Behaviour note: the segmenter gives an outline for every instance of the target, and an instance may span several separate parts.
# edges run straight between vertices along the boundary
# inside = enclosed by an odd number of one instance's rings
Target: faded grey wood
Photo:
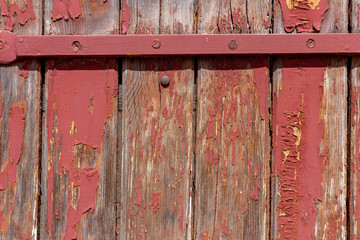
[[[177,58],[138,58],[124,59],[123,66],[123,93],[122,151],[121,184],[120,239],[191,239],[192,229],[192,182],[194,151],[193,125],[194,69],[194,62],[192,58]],[[194,33],[194,1],[160,1],[126,1],[130,15],[128,28],[122,29],[122,33],[133,34],[156,34],[160,33],[175,34]],[[159,80],[164,74],[170,78],[170,86],[161,86]]]
[[[269,232],[269,189],[270,177],[269,173],[270,153],[268,98],[270,88],[269,81],[269,58],[207,57],[201,57],[198,61],[196,142],[195,207],[194,238],[199,239],[267,239]],[[198,25],[197,32],[201,34],[248,33],[260,33],[265,34],[270,32],[271,10],[271,1],[200,1],[198,7]],[[258,73],[263,74],[263,78],[259,77]]]
[[[29,60],[27,61],[19,61],[13,64],[0,66],[0,178],[4,189],[0,190],[0,239],[10,239],[29,238],[36,239],[39,233],[37,227],[38,222],[39,188],[39,176],[40,122],[41,118],[40,107],[41,81],[39,60]],[[26,1],[6,2],[6,5],[1,5],[2,13],[0,17],[0,30],[11,29],[15,34],[32,35],[42,35],[42,2],[35,0],[31,1]],[[26,12],[33,12],[31,19],[24,19],[26,20],[22,25],[18,21],[21,16],[13,15],[14,25],[11,24],[6,27],[6,22],[10,19],[5,13],[6,9],[11,16],[10,8],[14,8],[15,4],[20,7]],[[13,175],[15,177],[14,181],[4,172],[5,168],[16,162]],[[19,159],[10,159],[12,150],[17,148],[19,146],[18,151]],[[21,115],[12,115],[17,109]],[[16,139],[9,139],[12,133],[14,138]],[[18,133],[17,127],[21,132],[23,126],[23,132]],[[30,3],[33,3],[33,8],[29,7]]]

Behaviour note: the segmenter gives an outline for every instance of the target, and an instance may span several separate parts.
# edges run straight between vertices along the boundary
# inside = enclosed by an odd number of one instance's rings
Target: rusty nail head
[[[236,41],[235,40],[231,40],[228,45],[229,49],[234,50],[238,47],[238,45]]]
[[[161,41],[159,39],[155,39],[154,41],[153,39],[152,46],[153,48],[158,49],[159,49],[161,45]]]
[[[0,49],[3,49],[5,45],[4,46],[4,42],[0,40]]]
[[[160,81],[163,86],[168,86],[170,82],[170,78],[167,76],[165,75],[161,77]]]
[[[74,50],[76,51],[81,49],[82,47],[79,41],[74,41],[72,44]]]
[[[315,46],[315,40],[313,39],[308,39],[306,43],[307,47],[310,48],[314,48]]]
[[[23,38],[19,38],[18,42],[19,40],[19,43],[23,43]]]

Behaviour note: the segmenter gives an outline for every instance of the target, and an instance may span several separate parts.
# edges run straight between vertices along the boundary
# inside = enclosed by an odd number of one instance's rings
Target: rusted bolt
[[[314,48],[315,46],[315,40],[313,39],[308,39],[306,43],[307,47],[310,48]]]
[[[74,41],[72,44],[74,50],[76,51],[81,49],[82,47],[79,41]]]
[[[235,40],[231,40],[228,45],[229,49],[234,50],[238,47],[238,45],[236,41]]]
[[[3,49],[4,47],[5,46],[3,41],[0,41],[0,49]]]
[[[161,41],[159,39],[155,39],[154,41],[153,39],[152,46],[153,48],[158,49],[161,47]]]
[[[161,77],[160,81],[162,86],[168,86],[170,82],[170,78],[167,76],[165,75]]]

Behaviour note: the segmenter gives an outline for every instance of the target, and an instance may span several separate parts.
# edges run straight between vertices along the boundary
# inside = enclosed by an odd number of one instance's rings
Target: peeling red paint
[[[62,134],[62,148],[58,171],[59,175],[64,171],[69,171],[71,168],[71,163],[73,159],[73,146],[80,143],[88,145],[97,150],[99,154],[101,151],[101,144],[105,129],[104,128],[106,121],[110,116],[112,105],[112,97],[116,95],[117,87],[114,80],[115,76],[115,61],[110,60],[108,64],[104,63],[90,62],[82,62],[80,60],[68,66],[65,65],[49,66],[49,85],[48,114],[48,141],[50,146],[54,133],[58,130],[58,134]],[[93,113],[89,112],[87,107],[89,99],[93,99]],[[55,145],[59,146],[60,137],[57,137]],[[56,117],[57,126],[53,125]],[[76,74],[74,74],[73,70],[76,70]],[[109,70],[105,71],[108,66]]]
[[[64,239],[77,239],[77,230],[74,228],[81,218],[82,214],[83,214],[92,209],[94,212],[95,208],[95,202],[97,189],[98,185],[99,175],[98,170],[94,168],[90,168],[86,169],[82,169],[80,175],[80,198],[78,199],[76,211],[72,206],[68,207],[67,217],[67,221],[65,235]]]
[[[30,63],[31,65],[31,60],[25,60],[25,61],[21,69],[20,76],[21,76],[26,79],[28,76],[29,70],[28,72],[29,68]]]
[[[199,66],[202,68],[212,70],[200,76],[200,95],[202,99],[199,108],[206,112],[201,114],[206,116],[204,126],[200,135],[200,142],[206,141],[202,148],[205,162],[201,170],[210,173],[201,177],[210,179],[207,188],[216,188],[217,192],[209,191],[210,195],[202,194],[204,198],[215,197],[214,203],[217,208],[223,210],[222,214],[218,213],[213,226],[210,220],[206,220],[211,226],[199,226],[197,230],[202,239],[219,239],[225,235],[230,239],[235,239],[242,235],[249,236],[246,229],[240,231],[241,227],[235,226],[237,222],[244,221],[247,225],[252,211],[261,211],[260,203],[264,201],[261,185],[264,178],[258,176],[263,162],[260,156],[267,156],[267,145],[266,141],[261,144],[255,143],[258,137],[266,140],[269,132],[260,130],[259,127],[266,129],[268,125],[269,73],[269,59],[265,57],[246,58],[239,61],[235,58],[223,57],[214,59],[209,62],[210,66]],[[256,232],[260,239],[260,224]],[[253,226],[261,221],[251,222]],[[214,163],[219,165],[215,167],[209,165]],[[210,207],[206,210],[211,211]],[[201,202],[198,207],[201,208]],[[214,182],[211,178],[215,178]]]
[[[8,123],[9,135],[9,157],[7,165],[4,169],[0,174],[0,190],[5,190],[7,186],[7,180],[15,184],[16,180],[17,165],[20,159],[21,152],[24,132],[25,124],[25,111],[23,107],[12,107],[10,111],[10,115]]]
[[[296,27],[298,32],[319,32],[320,30],[322,20],[324,15],[328,8],[328,0],[299,0],[295,1],[291,0],[278,0],[281,6],[284,22],[285,32],[292,32]]]
[[[247,22],[246,13],[244,15],[244,11],[246,11],[246,9],[236,8],[232,8],[232,11],[233,29],[237,29],[239,30],[235,32],[239,32],[244,33],[248,32],[248,26]]]
[[[141,180],[139,180],[137,184],[136,192],[135,205],[141,206],[142,202],[142,187]]]
[[[15,24],[15,13],[18,21],[21,25],[25,25],[29,20],[31,20],[35,19],[34,9],[32,0],[26,0],[26,4],[25,2],[26,7],[25,9],[21,9],[17,4],[18,3],[14,2],[10,4],[6,4],[6,0],[0,0],[1,15],[7,18],[5,22],[5,30],[7,30],[12,31]]]
[[[67,0],[69,1],[61,0],[54,0],[53,3],[53,9],[51,13],[51,18],[55,21],[62,19],[68,20],[69,16],[74,20],[79,17],[82,13],[81,3],[80,0]]]
[[[152,210],[154,214],[158,212],[160,207],[160,193],[153,193],[152,196],[151,200],[151,204]]]
[[[121,33],[123,34],[127,34],[128,28],[130,24],[130,12],[129,7],[126,0],[123,0],[122,3],[122,7],[121,24]]]
[[[223,234],[228,235],[229,235],[229,229],[226,223],[226,220],[223,220],[222,226],[222,230]]]
[[[58,149],[60,153],[57,172],[57,176],[68,175],[74,186],[80,188],[80,197],[76,203],[76,209],[69,206],[67,213],[67,218],[65,239],[73,238],[77,233],[76,227],[81,218],[81,215],[85,213],[90,209],[95,209],[96,190],[98,186],[99,173],[97,168],[81,168],[74,164],[74,156],[73,149],[76,145],[81,144],[85,145],[97,151],[97,158],[100,157],[102,143],[105,132],[105,126],[113,111],[115,111],[114,104],[117,100],[117,79],[116,62],[114,59],[104,60],[88,60],[78,59],[55,64],[55,61],[50,61],[49,64],[47,121],[48,135],[49,156],[54,148]],[[51,234],[54,208],[56,201],[53,197],[54,187],[54,180],[57,179],[54,162],[50,162],[48,173],[48,229]],[[89,108],[89,100],[91,100],[91,111]],[[71,194],[69,194],[69,201],[71,201]]]
[[[313,239],[318,210],[317,203],[321,201],[323,196],[322,183],[322,170],[325,156],[320,154],[326,152],[320,150],[323,133],[323,123],[320,117],[320,110],[322,106],[323,83],[325,67],[325,59],[311,58],[298,59],[285,58],[282,73],[281,87],[278,94],[274,93],[274,114],[273,118],[274,122],[273,128],[274,134],[273,138],[274,146],[274,170],[279,180],[279,199],[277,207],[277,227],[278,231],[277,235],[277,239]],[[322,146],[324,150],[327,146]]]

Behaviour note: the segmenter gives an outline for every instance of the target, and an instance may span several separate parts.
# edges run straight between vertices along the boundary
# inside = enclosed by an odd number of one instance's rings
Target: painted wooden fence
[[[360,239],[360,78],[360,58],[340,56],[298,57],[258,57],[205,57],[127,58],[29,59],[0,67],[0,239],[204,239]],[[90,1],[70,0],[0,0],[0,28],[21,35],[63,35],[70,34],[93,35],[120,34],[224,34],[331,33],[360,32],[360,0],[94,0]],[[166,74],[170,79],[169,86],[160,85],[159,79]]]

